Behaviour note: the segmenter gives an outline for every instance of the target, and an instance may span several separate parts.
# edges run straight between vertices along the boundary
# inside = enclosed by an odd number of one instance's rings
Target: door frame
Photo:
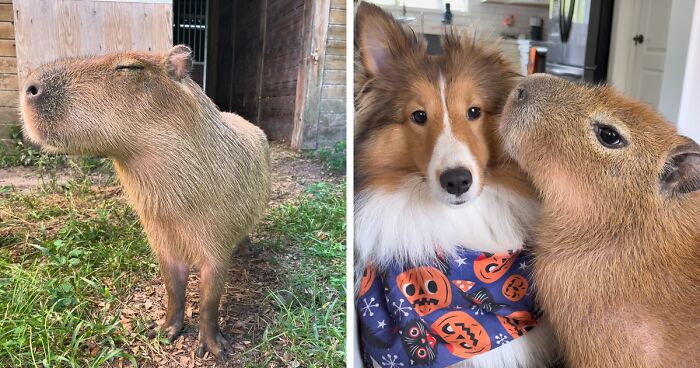
[[[290,145],[293,149],[299,149],[311,146],[315,147],[316,142],[303,142],[316,136],[319,119],[326,49],[326,44],[331,6],[331,0],[305,0],[305,13],[304,36],[302,48],[302,57],[299,68],[296,89],[296,96],[292,135]]]

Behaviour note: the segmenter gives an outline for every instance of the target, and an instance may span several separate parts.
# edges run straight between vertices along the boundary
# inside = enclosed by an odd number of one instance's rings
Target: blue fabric
[[[371,266],[365,270],[358,295],[355,301],[360,323],[362,349],[366,367],[372,367],[372,360],[381,367],[397,368],[404,367],[445,367],[499,347],[523,335],[536,324],[536,320],[530,282],[529,267],[530,255],[523,251],[512,251],[494,254],[478,252],[463,248],[455,258],[447,259],[441,257],[435,264],[428,266],[393,266],[379,273]]]

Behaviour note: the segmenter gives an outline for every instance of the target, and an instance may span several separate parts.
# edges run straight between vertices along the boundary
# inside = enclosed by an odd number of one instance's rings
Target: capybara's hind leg
[[[223,291],[228,268],[224,266],[215,266],[211,264],[206,264],[201,268],[200,293],[200,303],[199,340],[198,357],[202,357],[207,350],[221,361],[227,360],[227,355],[228,343],[221,333],[219,328],[218,319],[218,313],[220,301]]]
[[[165,321],[162,326],[152,326],[152,330],[148,332],[149,337],[154,337],[158,328],[171,341],[178,337],[183,327],[184,323],[185,298],[189,267],[187,263],[161,257],[159,261],[161,273],[166,287],[167,295],[167,309]]]
[[[251,240],[250,236],[247,236],[239,242],[237,246],[237,252],[239,256],[246,257],[253,257],[257,256],[260,252],[256,252],[253,246],[252,240]]]

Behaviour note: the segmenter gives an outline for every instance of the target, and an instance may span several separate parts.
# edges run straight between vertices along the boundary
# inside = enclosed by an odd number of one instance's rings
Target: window
[[[379,5],[401,7],[404,5],[408,8],[435,9],[434,10],[444,11],[446,3],[450,3],[452,11],[463,12],[467,12],[468,8],[468,0],[371,0],[372,3]]]

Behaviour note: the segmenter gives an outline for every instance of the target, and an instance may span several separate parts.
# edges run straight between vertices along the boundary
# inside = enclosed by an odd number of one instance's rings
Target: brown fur
[[[504,109],[502,131],[506,148],[532,179],[543,200],[543,209],[537,233],[534,281],[538,288],[537,296],[564,346],[568,367],[680,367],[700,366],[700,302],[700,192],[683,193],[679,188],[664,190],[669,185],[663,174],[673,167],[671,158],[679,152],[695,152],[685,163],[696,163],[679,171],[688,176],[675,178],[698,190],[700,177],[700,147],[687,138],[678,135],[673,127],[647,106],[624,97],[609,88],[577,85],[549,76],[527,77],[519,86],[524,92],[524,100],[517,100],[518,90],[514,91]],[[592,125],[595,121],[615,127],[628,141],[626,148],[607,149],[597,141]]]
[[[58,61],[38,68],[27,79],[21,98],[25,135],[48,150],[69,153],[104,155],[113,158],[116,171],[127,195],[140,217],[152,248],[159,261],[168,294],[168,308],[165,324],[161,327],[170,339],[177,337],[183,325],[185,289],[190,264],[201,268],[200,321],[200,355],[206,350],[221,358],[225,357],[225,341],[218,329],[218,306],[233,249],[251,230],[262,215],[270,195],[270,167],[267,141],[263,132],[237,115],[220,112],[198,85],[189,78],[191,63],[190,49],[185,46],[176,46],[166,55],[131,52],[114,54],[101,57]]]
[[[355,165],[355,182],[358,193],[367,187],[381,187],[392,191],[409,175],[440,175],[426,171],[437,138],[443,128],[443,111],[437,82],[442,74],[446,79],[446,97],[451,123],[457,139],[467,144],[475,157],[481,171],[471,174],[484,178],[479,184],[493,180],[487,172],[497,167],[518,175],[518,169],[503,159],[496,132],[496,126],[505,98],[514,85],[516,75],[497,47],[490,46],[484,41],[453,33],[444,36],[442,42],[445,54],[437,56],[427,55],[425,40],[399,24],[378,7],[363,2],[359,7],[356,22],[356,47],[359,60],[355,65],[356,72]],[[419,109],[427,111],[428,122],[422,126],[410,122],[411,113]],[[478,105],[483,112],[477,121],[467,121],[467,108]],[[385,65],[376,65],[375,58],[386,59]],[[368,53],[376,53],[373,58],[368,57]]]

